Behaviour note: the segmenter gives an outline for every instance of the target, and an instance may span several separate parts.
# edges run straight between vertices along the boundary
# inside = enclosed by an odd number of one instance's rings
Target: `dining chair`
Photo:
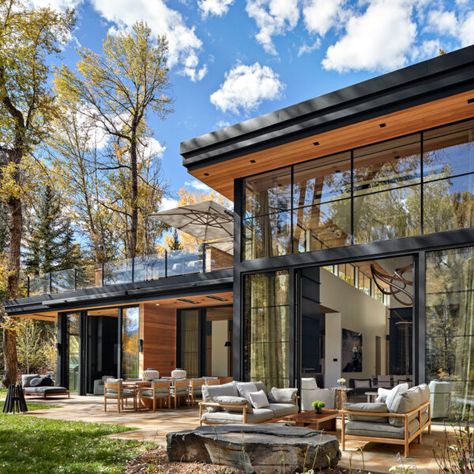
[[[164,400],[167,402],[167,407],[170,408],[171,404],[171,395],[170,391],[171,381],[160,381],[151,381],[151,388],[143,387],[139,388],[139,392],[140,402],[144,399],[151,399],[152,401],[153,412],[157,411],[156,410],[157,401],[159,401],[161,408]]]
[[[202,395],[202,387],[206,382],[204,378],[197,378],[195,379],[191,379],[189,385],[189,396],[190,404],[193,405],[196,403],[196,399],[197,397]]]
[[[225,376],[227,377],[219,377],[220,384],[226,384],[234,381],[233,377]]]
[[[185,379],[175,379],[171,388],[171,396],[174,400],[174,408],[176,409],[178,405],[179,400],[184,397],[186,401],[189,399],[189,380]]]
[[[391,375],[378,375],[377,378],[377,387],[381,388],[385,388],[390,389],[393,387],[392,383],[392,379]]]
[[[124,401],[128,401],[129,398],[133,399],[133,406],[136,411],[136,392],[134,389],[124,388],[123,385],[123,379],[113,379],[109,378],[104,385],[104,411],[107,412],[107,402],[109,399],[116,400],[119,414],[124,408]]]

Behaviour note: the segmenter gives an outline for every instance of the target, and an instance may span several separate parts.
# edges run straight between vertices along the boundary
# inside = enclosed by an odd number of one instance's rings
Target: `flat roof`
[[[258,117],[181,142],[180,150],[184,166],[194,175],[203,179],[195,170],[210,166],[215,163],[241,156],[349,124],[429,102],[438,99],[474,89],[474,45],[472,45],[359,83]]]

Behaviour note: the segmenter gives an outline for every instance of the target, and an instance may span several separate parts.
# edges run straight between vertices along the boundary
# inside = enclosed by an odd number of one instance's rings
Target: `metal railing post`
[[[206,271],[206,243],[203,243],[202,246],[202,272],[205,273]]]
[[[169,277],[168,276],[168,253],[166,249],[165,250],[165,278]]]
[[[77,277],[78,273],[77,271],[77,267],[74,267],[74,288],[76,291],[78,286],[77,283]]]
[[[135,281],[135,257],[132,257],[132,283],[136,282]]]
[[[27,279],[27,296],[30,297],[30,277],[28,274]]]
[[[52,273],[50,270],[49,275],[49,291],[51,295],[53,292],[53,290],[52,292],[53,288]]]
[[[101,264],[102,271],[101,271],[102,273],[101,284],[102,288],[104,286],[105,276],[105,264],[103,261]]]

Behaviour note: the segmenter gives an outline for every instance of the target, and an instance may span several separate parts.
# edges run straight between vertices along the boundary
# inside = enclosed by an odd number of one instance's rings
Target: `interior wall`
[[[141,373],[144,369],[151,368],[158,370],[162,376],[170,376],[172,370],[176,368],[176,309],[172,308],[164,308],[152,303],[146,303],[141,305],[142,322],[141,327],[141,331],[143,342],[143,352],[141,364]]]
[[[326,388],[331,387],[335,387],[337,384],[337,380],[340,376],[341,372],[341,359],[342,337],[342,318],[340,313],[325,313],[325,330],[326,337],[325,352],[324,385]]]
[[[347,381],[352,378],[356,379],[369,378],[375,375],[376,362],[375,357],[376,353],[375,344],[376,336],[380,336],[382,342],[381,359],[381,367],[386,368],[386,354],[387,310],[385,306],[322,268],[320,276],[321,281],[320,296],[321,304],[340,313],[340,326],[333,324],[327,325],[328,320],[335,313],[329,313],[326,318],[326,352],[330,349],[334,354],[336,343],[341,366],[328,367],[333,371],[342,370],[342,328],[362,333],[362,372],[343,372],[342,375]],[[327,376],[330,381],[337,375],[336,380],[342,373],[331,372]],[[333,359],[326,356],[326,360]]]

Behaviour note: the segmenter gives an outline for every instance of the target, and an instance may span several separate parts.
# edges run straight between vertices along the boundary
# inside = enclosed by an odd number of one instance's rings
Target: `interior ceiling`
[[[160,307],[181,309],[186,308],[194,308],[204,306],[216,306],[229,305],[233,303],[233,292],[222,292],[220,293],[211,293],[206,295],[190,296],[186,296],[175,298],[164,298],[146,302],[159,305]]]
[[[468,99],[473,98],[474,90],[466,92],[357,123],[274,147],[210,165],[189,170],[191,174],[228,198],[233,200],[233,185],[234,179],[251,175],[347,150],[401,136],[438,126],[474,117],[474,103],[468,103]]]

